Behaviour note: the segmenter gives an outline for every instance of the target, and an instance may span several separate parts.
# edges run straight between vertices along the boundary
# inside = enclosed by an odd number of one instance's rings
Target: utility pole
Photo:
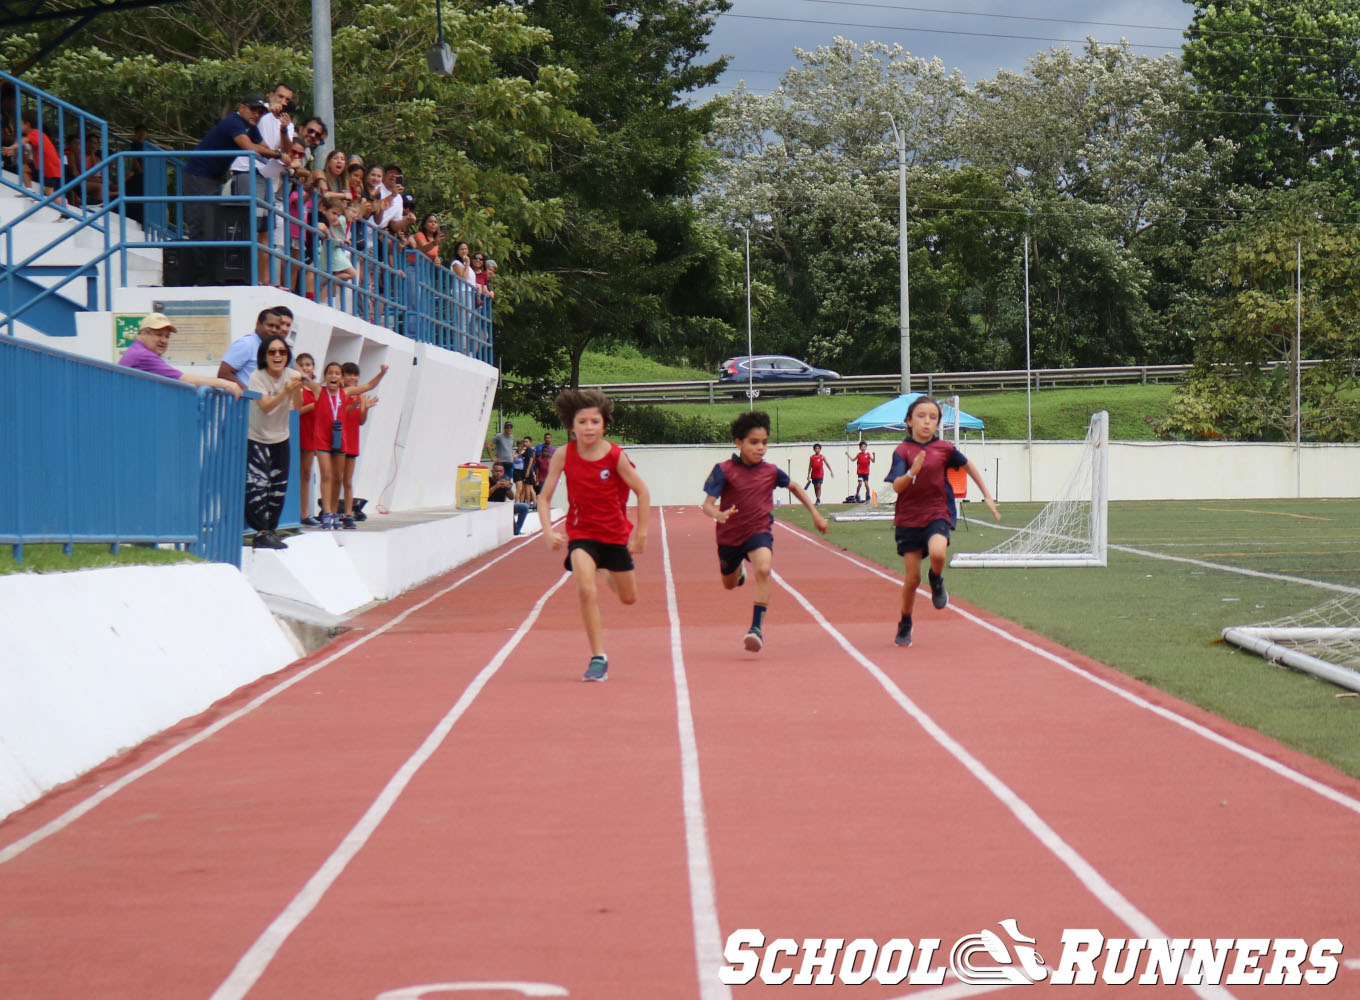
[[[910,393],[911,369],[910,346],[909,269],[907,227],[906,178],[906,135],[899,130],[891,113],[884,111],[884,115],[889,118],[896,143],[898,163],[899,211],[899,323],[901,374],[901,394]]]
[[[327,137],[317,151],[315,161],[319,168],[324,165],[325,158],[334,147],[337,128],[334,112],[332,57],[332,30],[330,0],[312,0],[313,101],[313,113],[324,122],[327,130]]]

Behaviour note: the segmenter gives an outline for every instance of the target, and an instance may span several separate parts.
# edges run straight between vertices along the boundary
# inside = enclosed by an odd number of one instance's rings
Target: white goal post
[[[1281,664],[1306,672],[1353,691],[1360,690],[1360,596],[1349,595],[1312,609],[1268,623],[1224,628],[1223,639],[1234,645],[1261,656],[1268,662]]]
[[[1030,523],[993,548],[984,552],[955,554],[950,561],[951,567],[997,568],[1102,567],[1107,566],[1108,523],[1108,412],[1100,411],[1091,418],[1078,460],[1060,495],[1046,505]]]

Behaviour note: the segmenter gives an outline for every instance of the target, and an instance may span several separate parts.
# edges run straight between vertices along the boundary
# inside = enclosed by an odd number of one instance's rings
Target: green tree
[[[1034,56],[1023,73],[1004,72],[978,83],[969,96],[967,113],[956,120],[957,143],[964,160],[999,180],[1027,214],[1021,228],[1031,235],[1031,305],[1035,364],[1046,366],[1115,364],[1164,359],[1174,347],[1158,317],[1184,278],[1190,248],[1205,231],[1201,206],[1212,197],[1232,150],[1226,143],[1189,136],[1183,126],[1191,94],[1177,61],[1170,56],[1153,59],[1134,55],[1127,45],[1105,47],[1091,41],[1079,54],[1062,47]]]
[[[842,369],[894,371],[898,366],[898,278],[897,157],[889,114],[908,139],[909,185],[914,203],[935,183],[932,171],[948,162],[952,152],[943,142],[951,118],[960,108],[964,86],[960,76],[947,73],[941,63],[912,57],[900,47],[836,39],[832,45],[796,53],[801,65],[789,71],[774,94],[764,97],[739,88],[720,108],[710,140],[718,158],[701,202],[712,225],[728,230],[735,245],[742,239],[738,226],[750,226],[754,275],[772,295],[756,326],[761,349],[790,352]],[[913,329],[917,327],[917,294],[927,303],[931,257],[912,241]],[[913,336],[913,353],[932,358],[930,341]]]
[[[560,133],[532,174],[533,191],[563,208],[563,225],[537,235],[524,261],[552,284],[552,294],[518,308],[497,333],[503,368],[541,388],[565,371],[571,384],[578,384],[580,355],[596,341],[633,343],[687,362],[697,339],[731,333],[721,318],[731,307],[711,292],[727,262],[714,258],[714,238],[701,226],[692,202],[706,170],[703,140],[712,116],[708,107],[688,104],[685,96],[717,79],[724,61],[703,62],[713,19],[728,7],[728,0],[635,0],[607,5],[590,0],[533,0],[520,6],[529,24],[542,32],[540,44],[504,64],[527,80],[536,80],[546,65],[562,65],[580,80],[568,106],[592,126],[590,133]]]
[[[1211,4],[1196,4],[1183,52],[1184,66],[1196,90],[1202,134],[1226,136],[1239,147],[1230,174],[1234,182],[1260,188],[1296,186],[1308,179],[1330,179],[1353,200],[1360,194],[1360,168],[1355,141],[1360,125],[1360,0],[1333,0],[1324,4],[1308,0],[1220,0]]]
[[[434,38],[435,0],[335,0],[333,5],[334,143],[340,149],[365,155],[370,162],[401,162],[419,212],[438,211],[452,232],[504,260],[522,260],[534,242],[555,231],[564,222],[564,204],[548,193],[535,191],[529,175],[547,163],[555,146],[592,135],[591,125],[567,106],[578,79],[572,70],[543,61],[532,78],[503,72],[500,64],[544,45],[548,35],[512,5],[444,5],[445,36],[459,57],[452,77],[430,74],[422,55]],[[302,113],[312,104],[309,6],[282,2],[242,6],[221,0],[196,0],[189,4],[101,16],[89,44],[64,49],[26,75],[34,84],[108,119],[120,131],[145,121],[153,141],[167,148],[190,148],[244,93],[265,91],[281,80],[294,86]],[[506,266],[508,295],[497,302],[538,299],[551,293],[551,284],[537,275],[518,277]],[[31,38],[5,52],[13,60],[35,44]]]
[[[1204,245],[1194,267],[1195,285],[1184,306],[1184,319],[1196,332],[1196,367],[1161,417],[1156,428],[1165,436],[1243,440],[1290,440],[1295,434],[1293,371],[1296,331],[1301,335],[1302,358],[1323,363],[1304,371],[1302,381],[1302,426],[1304,438],[1327,441],[1355,440],[1360,431],[1360,291],[1356,263],[1360,256],[1360,233],[1355,216],[1336,214],[1337,193],[1323,184],[1309,184],[1297,190],[1264,192],[1256,205]],[[1297,279],[1300,252],[1302,280],[1301,313]]]

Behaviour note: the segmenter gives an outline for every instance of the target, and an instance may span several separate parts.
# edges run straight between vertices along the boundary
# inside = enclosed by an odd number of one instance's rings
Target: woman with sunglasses
[[[287,545],[276,533],[287,490],[290,457],[289,438],[289,412],[302,404],[302,376],[290,367],[292,353],[285,339],[277,334],[263,336],[257,353],[257,367],[250,377],[248,389],[261,395],[249,408],[245,510],[246,524],[256,532],[252,544],[254,548],[286,549]]]

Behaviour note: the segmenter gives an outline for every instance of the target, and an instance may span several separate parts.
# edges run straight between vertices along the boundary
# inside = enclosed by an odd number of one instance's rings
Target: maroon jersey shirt
[[[754,535],[770,531],[772,526],[773,492],[775,488],[787,488],[790,482],[789,475],[776,465],[762,461],[754,465],[748,465],[736,454],[729,460],[716,464],[705,483],[704,494],[719,500],[720,509],[737,507],[737,513],[727,520],[716,525],[716,537],[718,545],[739,545]]]
[[[915,482],[897,495],[893,525],[903,527],[923,527],[936,520],[945,519],[952,525],[956,522],[956,508],[953,492],[945,474],[946,468],[964,468],[967,464],[967,458],[950,443],[939,438],[935,438],[923,446],[910,438],[898,445],[894,452],[890,470],[885,481],[891,483],[909,470],[919,452],[925,450],[926,458]]]

